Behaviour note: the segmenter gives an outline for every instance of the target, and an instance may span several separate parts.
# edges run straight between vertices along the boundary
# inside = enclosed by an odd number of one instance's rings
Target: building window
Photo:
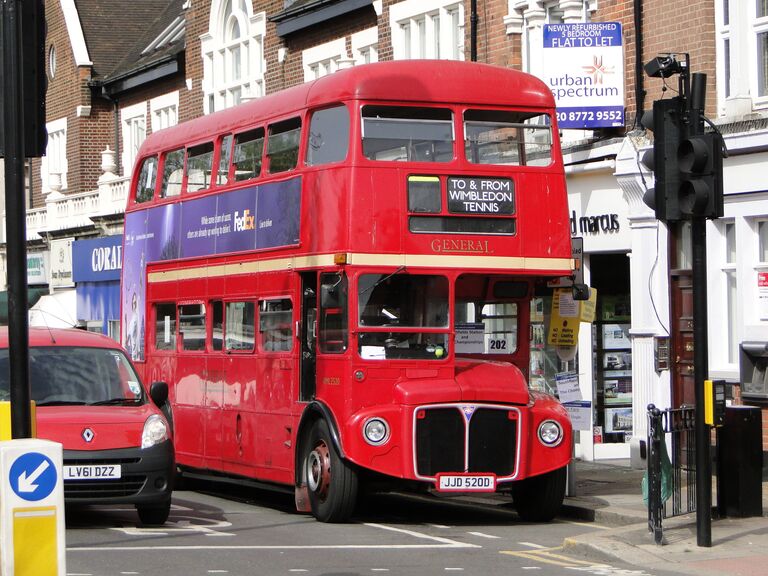
[[[390,25],[392,33],[393,59],[451,59],[460,60],[464,58],[464,6],[462,2],[443,0],[406,0],[390,6]]]
[[[737,314],[737,305],[738,301],[737,286],[736,251],[736,227],[733,221],[723,223],[724,245],[725,250],[722,270],[725,278],[726,306],[727,350],[727,362],[732,365],[738,362]]]
[[[262,96],[264,92],[264,63],[263,44],[266,31],[266,13],[253,14],[252,3],[244,0],[215,0],[212,4],[209,31],[201,37],[201,44],[203,60],[203,72],[204,112],[208,113],[234,106],[248,99]]]
[[[46,193],[67,189],[67,174],[68,170],[67,151],[67,119],[63,118],[46,124],[48,135],[46,154],[41,161],[41,169],[42,191]]]
[[[179,95],[178,92],[173,92],[150,100],[150,107],[152,132],[156,132],[165,128],[176,125],[178,121]]]
[[[49,69],[49,75],[52,80],[55,77],[57,61],[55,46],[51,45],[49,49],[48,59]]]
[[[304,81],[310,81],[335,72],[339,67],[340,61],[344,60],[348,60],[346,48],[346,41],[344,37],[339,39],[313,47],[302,52],[302,62],[304,73]]]
[[[378,27],[373,27],[351,35],[351,45],[353,57],[355,64],[364,64],[378,62]]]
[[[124,175],[130,175],[137,156],[138,151],[146,136],[146,114],[147,106],[146,101],[142,103],[127,107],[121,110],[121,116],[123,148],[121,162]]]

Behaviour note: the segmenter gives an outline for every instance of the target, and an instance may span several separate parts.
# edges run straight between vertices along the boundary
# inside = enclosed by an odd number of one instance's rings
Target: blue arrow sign
[[[39,501],[49,496],[53,491],[57,482],[57,470],[51,459],[43,454],[35,452],[31,452],[22,455],[15,460],[10,470],[10,484],[17,496],[28,501]]]

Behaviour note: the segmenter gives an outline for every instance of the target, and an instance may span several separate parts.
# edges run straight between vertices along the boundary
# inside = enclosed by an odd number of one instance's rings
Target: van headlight
[[[164,419],[155,413],[145,420],[144,429],[143,427],[141,448],[149,448],[162,442],[168,440],[168,428]]]
[[[383,418],[377,417],[373,417],[366,421],[363,427],[363,434],[367,443],[376,446],[386,443],[389,438],[389,427],[387,423]]]
[[[563,431],[561,425],[557,422],[553,420],[545,420],[538,426],[538,436],[540,441],[546,446],[553,447],[558,445],[563,440]]]

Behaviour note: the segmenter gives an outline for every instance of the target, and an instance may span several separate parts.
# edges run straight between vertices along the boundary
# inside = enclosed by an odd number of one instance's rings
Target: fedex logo
[[[245,209],[241,216],[239,212],[236,211],[234,215],[234,230],[238,231],[255,230],[255,216],[251,214],[251,210]]]

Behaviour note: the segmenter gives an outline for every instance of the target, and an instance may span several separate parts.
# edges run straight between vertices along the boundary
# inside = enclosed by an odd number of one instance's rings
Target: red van
[[[75,329],[29,328],[29,375],[32,399],[36,402],[36,436],[63,444],[63,472],[65,501],[69,504],[107,504],[130,503],[135,505],[143,524],[163,524],[169,515],[175,464],[175,455],[167,419],[159,408],[165,404],[168,393],[167,384],[158,382],[153,385],[148,396],[132,364],[119,344],[106,336]],[[9,359],[7,326],[0,329],[0,400],[9,400]]]

